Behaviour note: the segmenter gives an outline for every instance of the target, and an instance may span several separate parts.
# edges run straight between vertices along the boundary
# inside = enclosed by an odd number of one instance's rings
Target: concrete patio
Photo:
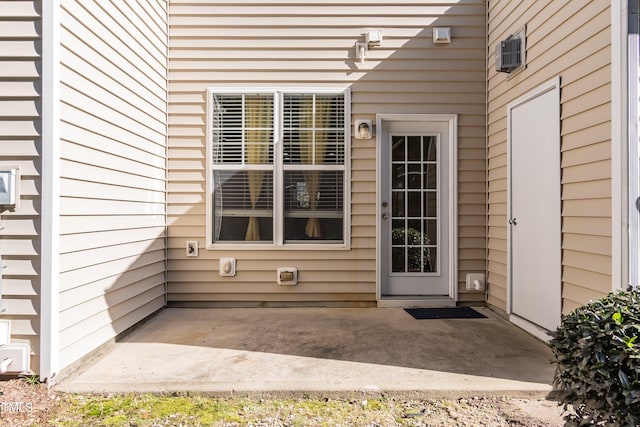
[[[59,390],[71,392],[199,392],[213,394],[235,393],[269,395],[325,394],[342,395],[363,392],[432,397],[461,396],[477,394],[522,397],[546,397],[552,390],[553,365],[549,363],[551,353],[547,346],[484,307],[476,309],[489,317],[481,319],[416,320],[403,310],[394,308],[344,309],[335,308],[195,309],[170,308],[162,311],[62,380],[57,386]]]

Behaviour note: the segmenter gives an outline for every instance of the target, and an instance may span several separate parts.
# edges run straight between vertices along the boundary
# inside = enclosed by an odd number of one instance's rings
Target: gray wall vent
[[[522,65],[522,53],[521,55],[522,39],[511,37],[507,39],[499,42],[496,46],[496,71],[509,73]]]

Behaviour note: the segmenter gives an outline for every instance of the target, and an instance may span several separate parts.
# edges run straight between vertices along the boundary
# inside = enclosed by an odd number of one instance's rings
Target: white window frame
[[[350,250],[351,234],[351,125],[351,93],[349,88],[317,88],[313,87],[261,88],[239,87],[209,87],[207,91],[206,108],[206,135],[205,139],[206,149],[206,250],[222,249],[229,250],[271,250],[275,249],[290,250]],[[236,242],[213,242],[213,187],[212,183],[213,171],[213,162],[212,119],[213,111],[212,100],[214,94],[251,94],[274,94],[274,117],[278,118],[274,123],[274,158],[273,162],[274,174],[274,204],[273,211],[274,231],[273,242],[240,243]],[[303,94],[344,94],[344,112],[345,134],[344,162],[343,199],[343,241],[339,243],[330,242],[288,243],[284,242],[284,217],[283,213],[284,203],[284,173],[287,169],[283,163],[283,107],[282,102],[283,96],[288,93]],[[247,166],[237,165],[234,170],[246,170]]]

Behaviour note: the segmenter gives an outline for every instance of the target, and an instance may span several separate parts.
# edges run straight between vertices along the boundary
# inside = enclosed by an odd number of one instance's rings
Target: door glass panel
[[[424,220],[424,225],[425,225],[423,238],[426,243],[423,244],[427,245],[438,245],[437,238],[437,220],[435,219]]]
[[[434,191],[426,191],[425,194],[425,198],[424,200],[425,204],[424,209],[424,213],[426,217],[437,217],[437,193]]]
[[[411,246],[407,248],[408,255],[407,260],[407,272],[418,273],[422,272],[422,247],[415,247]]]
[[[396,273],[438,273],[437,249],[438,245],[438,229],[439,223],[438,210],[437,138],[433,136],[393,136],[391,175],[392,188],[391,201],[391,272]]]
[[[405,246],[401,247],[392,247],[392,272],[396,273],[401,272],[406,272],[405,263]]]
[[[412,191],[407,193],[408,204],[407,209],[408,207],[408,216],[413,217],[418,217],[418,218],[422,217],[421,200],[422,192],[416,191]]]
[[[437,165],[434,163],[424,163],[424,169],[423,180],[424,178],[423,187],[424,189],[435,190],[437,189]]]
[[[407,187],[411,189],[421,189],[422,187],[421,183],[422,179],[422,168],[420,162],[416,164],[408,164],[408,168]]]
[[[422,137],[418,136],[407,136],[408,151],[407,156],[407,160],[412,161],[420,161],[422,157],[421,154],[421,148],[422,150],[421,143]]]
[[[397,218],[402,218],[402,222],[404,222],[405,210],[405,192],[398,191],[394,191],[392,195],[392,217]]]
[[[395,219],[397,220],[392,220],[392,245],[399,245],[404,246],[406,243],[406,231],[404,225],[404,220],[399,220]]]
[[[423,250],[423,272],[437,272],[437,266],[436,262],[437,256],[437,247],[424,247]]]
[[[394,164],[392,167],[392,189],[401,189],[405,188],[405,182],[406,174],[405,172],[406,168],[406,164]]]
[[[436,162],[437,159],[436,154],[436,137],[424,137],[423,140],[423,161]]]
[[[405,157],[405,138],[401,136],[396,136],[392,138],[392,161],[404,161]]]

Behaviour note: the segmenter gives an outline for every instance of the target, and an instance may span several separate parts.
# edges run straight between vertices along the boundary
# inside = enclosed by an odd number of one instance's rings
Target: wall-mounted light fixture
[[[449,27],[434,27],[432,31],[433,33],[433,44],[445,44],[451,42],[451,36]]]
[[[370,30],[366,32],[365,36],[365,40],[367,44],[371,47],[372,46],[379,46],[381,43],[383,38],[382,34],[382,30]]]
[[[365,34],[365,42],[355,42],[356,58],[359,58],[361,61],[363,65],[368,52],[368,49],[374,46],[379,46],[383,39],[382,30],[368,30]]]
[[[373,135],[373,127],[372,120],[366,119],[357,119],[354,123],[353,135],[355,139],[371,139]]]

